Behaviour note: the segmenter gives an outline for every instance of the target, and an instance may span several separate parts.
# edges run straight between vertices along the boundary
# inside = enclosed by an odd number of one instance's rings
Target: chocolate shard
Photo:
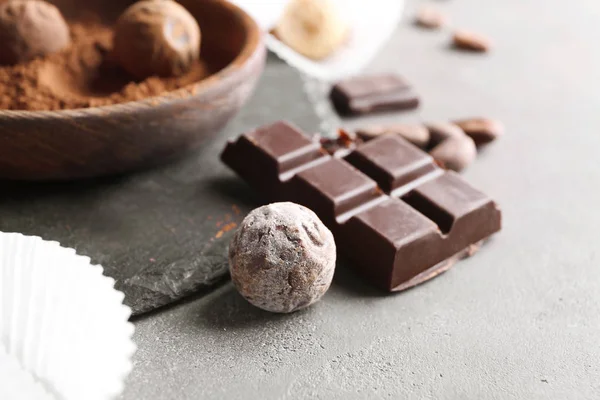
[[[376,285],[388,291],[404,290],[434,277],[451,267],[459,258],[470,255],[479,243],[501,229],[501,212],[490,198],[472,187],[456,174],[442,170],[434,164],[431,157],[399,136],[383,136],[361,145],[343,159],[330,156],[321,149],[310,146],[311,140],[296,128],[284,123],[277,123],[246,134],[227,144],[221,159],[251,184],[265,193],[269,199],[293,201],[313,209],[334,234],[338,248],[356,270]],[[281,173],[282,160],[295,160],[285,172]]]
[[[381,111],[404,110],[417,108],[419,104],[419,98],[410,85],[402,78],[396,75],[390,74],[382,74],[378,75],[364,76],[351,78],[337,83],[332,89],[330,94],[330,98],[335,108],[340,115],[362,115]]]

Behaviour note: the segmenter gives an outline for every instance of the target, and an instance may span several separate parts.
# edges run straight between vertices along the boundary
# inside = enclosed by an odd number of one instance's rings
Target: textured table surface
[[[477,187],[493,196],[504,209],[504,230],[473,257],[462,262],[441,277],[405,293],[383,297],[339,267],[332,287],[321,302],[305,311],[285,316],[271,315],[251,307],[227,284],[211,294],[137,319],[135,340],[140,347],[122,399],[295,399],[306,398],[343,399],[432,398],[457,399],[600,399],[600,272],[598,247],[600,160],[600,48],[596,39],[600,33],[600,5],[597,0],[507,0],[502,2],[475,0],[429,1],[450,14],[454,25],[488,33],[496,45],[488,56],[460,53],[447,48],[449,32],[423,32],[404,20],[392,40],[369,67],[371,71],[396,70],[414,83],[424,98],[419,111],[398,116],[381,116],[370,120],[394,119],[407,121],[444,119],[482,114],[497,117],[506,124],[507,135],[484,152],[464,176]],[[289,89],[285,66],[271,63],[267,69],[272,87],[262,89],[254,103],[269,95],[286,99],[253,115],[243,114],[229,129],[289,116],[308,129],[312,123],[305,108],[294,106],[294,98],[301,104],[302,94]],[[407,19],[419,3],[409,1]]]

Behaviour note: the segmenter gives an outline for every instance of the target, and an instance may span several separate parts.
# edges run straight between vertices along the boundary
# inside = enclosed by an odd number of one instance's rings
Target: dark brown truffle
[[[9,0],[0,4],[0,64],[7,65],[12,65],[24,62],[59,51],[69,45],[70,41],[69,29],[61,13],[55,6],[44,1],[34,0]]]
[[[144,79],[155,75],[165,77],[184,75],[199,58],[201,33],[197,21],[184,7],[171,0],[144,0],[136,3],[129,7],[119,18],[115,27],[113,50],[114,57],[126,71],[138,79]]]
[[[319,300],[329,287],[334,273],[336,257],[336,247],[332,233],[323,224],[314,212],[303,206],[288,202],[272,204],[255,209],[244,220],[232,240],[229,251],[230,270],[233,282],[238,291],[252,304],[267,311],[285,313],[304,308]]]

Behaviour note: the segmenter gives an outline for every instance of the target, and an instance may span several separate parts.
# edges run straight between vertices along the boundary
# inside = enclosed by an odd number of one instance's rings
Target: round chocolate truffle
[[[34,0],[10,0],[6,2],[0,2],[0,64],[12,65],[24,62],[59,51],[70,44],[70,35],[68,26],[60,12],[55,6],[44,1]]]
[[[333,278],[336,258],[336,247],[332,233],[326,228],[314,212],[305,207],[288,202],[267,205],[254,210],[246,217],[232,239],[229,250],[230,271],[233,283],[242,296],[255,306],[271,312],[288,313],[304,308],[319,300],[328,289]]]
[[[138,79],[143,79],[155,75],[165,77],[178,76],[183,74],[189,70],[193,63],[199,59],[201,34],[197,21],[184,7],[171,0],[142,0],[127,8],[117,21],[114,32],[113,54],[115,58],[125,70]]]

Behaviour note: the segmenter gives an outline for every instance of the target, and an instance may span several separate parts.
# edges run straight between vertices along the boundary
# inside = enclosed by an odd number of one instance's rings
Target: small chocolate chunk
[[[270,204],[256,209],[245,218],[232,239],[229,250],[229,257],[231,277],[236,289],[252,304],[270,312],[288,313],[307,307],[320,299],[330,286],[334,273],[336,258],[336,248],[333,236],[313,211],[303,206],[288,202]]]
[[[469,119],[465,119],[454,121],[454,123],[462,129],[468,136],[472,138],[477,146],[481,146],[489,143],[493,141],[504,134],[504,126],[500,121],[487,118],[471,118]]]
[[[447,24],[448,21],[446,16],[436,9],[431,7],[422,7],[418,12],[415,18],[415,24],[421,27],[429,29],[437,29]]]
[[[362,143],[363,140],[354,134],[343,129],[338,129],[337,133],[337,137],[331,138],[322,137],[316,134],[316,138],[324,150],[331,155],[338,157],[343,157],[356,148],[358,144]]]
[[[485,52],[489,51],[491,47],[491,43],[489,39],[483,35],[468,31],[462,30],[458,30],[454,32],[453,39],[454,46],[457,48],[477,52]]]
[[[12,65],[28,61],[38,57],[42,57],[60,51],[70,44],[70,35],[68,26],[60,12],[55,6],[44,1],[32,0],[12,0],[0,3],[0,64]]]
[[[410,85],[402,78],[393,74],[382,74],[377,75],[354,77],[337,83],[332,89],[330,94],[330,98],[339,114],[344,116],[361,115],[383,111],[402,110],[415,109],[419,104],[419,98]]]
[[[452,136],[444,140],[434,147],[430,152],[430,154],[442,167],[459,172],[463,170],[475,160],[477,152],[474,140],[464,134],[460,136]]]
[[[133,4],[120,16],[115,26],[113,51],[114,57],[126,71],[140,80],[155,75],[165,77],[178,76],[186,73],[199,58],[201,34],[197,21],[184,7],[171,0],[144,0]]]
[[[430,133],[426,126],[419,124],[391,124],[389,125],[384,125],[374,126],[358,129],[357,133],[359,137],[366,141],[371,140],[382,135],[389,134],[397,134],[401,136],[418,147],[425,148],[428,144],[430,140]]]

